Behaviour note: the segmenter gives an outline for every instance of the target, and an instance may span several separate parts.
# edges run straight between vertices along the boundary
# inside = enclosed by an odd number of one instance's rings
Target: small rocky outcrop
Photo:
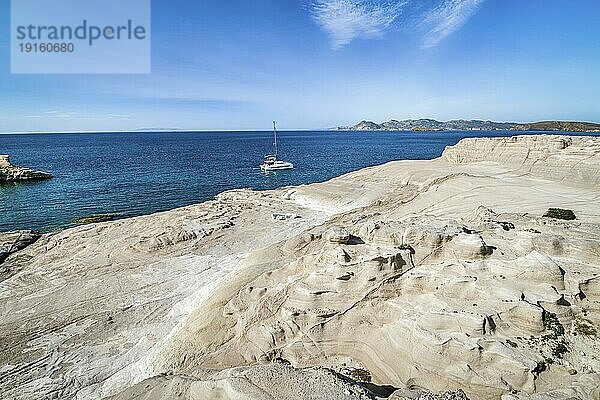
[[[9,182],[43,180],[52,178],[53,176],[49,173],[34,170],[29,168],[19,167],[12,164],[8,155],[0,155],[0,183]]]

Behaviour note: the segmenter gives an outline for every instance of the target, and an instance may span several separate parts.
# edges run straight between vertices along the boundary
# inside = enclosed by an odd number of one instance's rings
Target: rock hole
[[[565,299],[564,294],[563,294],[560,299],[556,301],[556,304],[562,306],[571,306],[571,303],[567,300]]]
[[[365,242],[359,237],[352,235],[351,234],[348,240],[347,245],[356,245],[365,244]]]

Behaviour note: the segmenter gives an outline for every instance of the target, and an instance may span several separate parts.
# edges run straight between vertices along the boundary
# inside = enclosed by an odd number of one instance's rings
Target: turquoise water
[[[454,144],[464,137],[487,136],[510,136],[515,132],[346,132],[342,131],[310,132],[280,132],[280,157],[295,164],[295,170],[265,174],[257,167],[272,144],[272,132],[192,132],[64,134],[0,135],[0,154],[9,154],[14,164],[51,172],[56,177],[50,181],[0,185],[0,231],[23,229],[53,230],[69,226],[75,218],[99,214],[115,213],[122,217],[153,213],[208,200],[223,191],[235,188],[270,189],[285,186],[324,181],[351,171],[399,159],[431,159],[440,156],[445,146]]]

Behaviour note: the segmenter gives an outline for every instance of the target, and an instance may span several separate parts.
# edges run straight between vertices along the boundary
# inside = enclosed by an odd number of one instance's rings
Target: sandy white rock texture
[[[28,181],[49,179],[53,177],[51,174],[44,172],[33,170],[29,168],[19,167],[12,164],[8,155],[0,155],[0,183],[5,182],[9,182]]]
[[[435,398],[457,398],[518,400],[556,398],[599,399],[600,393],[600,192],[599,177],[600,137],[539,136],[464,140],[433,161],[399,161],[351,173],[324,183],[260,192],[239,190],[222,193],[213,201],[158,214],[80,227],[44,235],[32,244],[7,256],[0,273],[0,388],[3,398],[14,399],[282,399]],[[542,217],[549,207],[572,209],[578,219],[565,221]]]

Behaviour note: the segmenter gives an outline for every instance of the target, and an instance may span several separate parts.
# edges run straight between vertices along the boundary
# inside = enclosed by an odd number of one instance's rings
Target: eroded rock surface
[[[288,398],[457,398],[518,400],[552,398],[599,399],[600,331],[600,195],[596,160],[600,152],[600,139],[551,136],[530,137],[465,140],[434,161],[402,161],[358,171],[321,184],[263,192],[240,190],[223,193],[214,201],[153,215],[75,228],[47,235],[4,261],[10,277],[1,282],[0,391],[9,398],[148,399],[186,398],[253,399]],[[564,221],[541,217],[550,206],[575,210],[577,221]],[[577,177],[570,179],[559,167],[562,159]]]
[[[194,376],[165,376],[155,377],[140,383],[120,394],[110,398],[112,400],[149,399],[171,399],[176,392],[179,399],[239,399],[248,400],[285,399],[312,400],[372,400],[376,397],[364,387],[341,376],[330,370],[320,368],[296,369],[288,365],[278,364],[268,364],[249,367],[240,367],[218,372],[201,372]]]

